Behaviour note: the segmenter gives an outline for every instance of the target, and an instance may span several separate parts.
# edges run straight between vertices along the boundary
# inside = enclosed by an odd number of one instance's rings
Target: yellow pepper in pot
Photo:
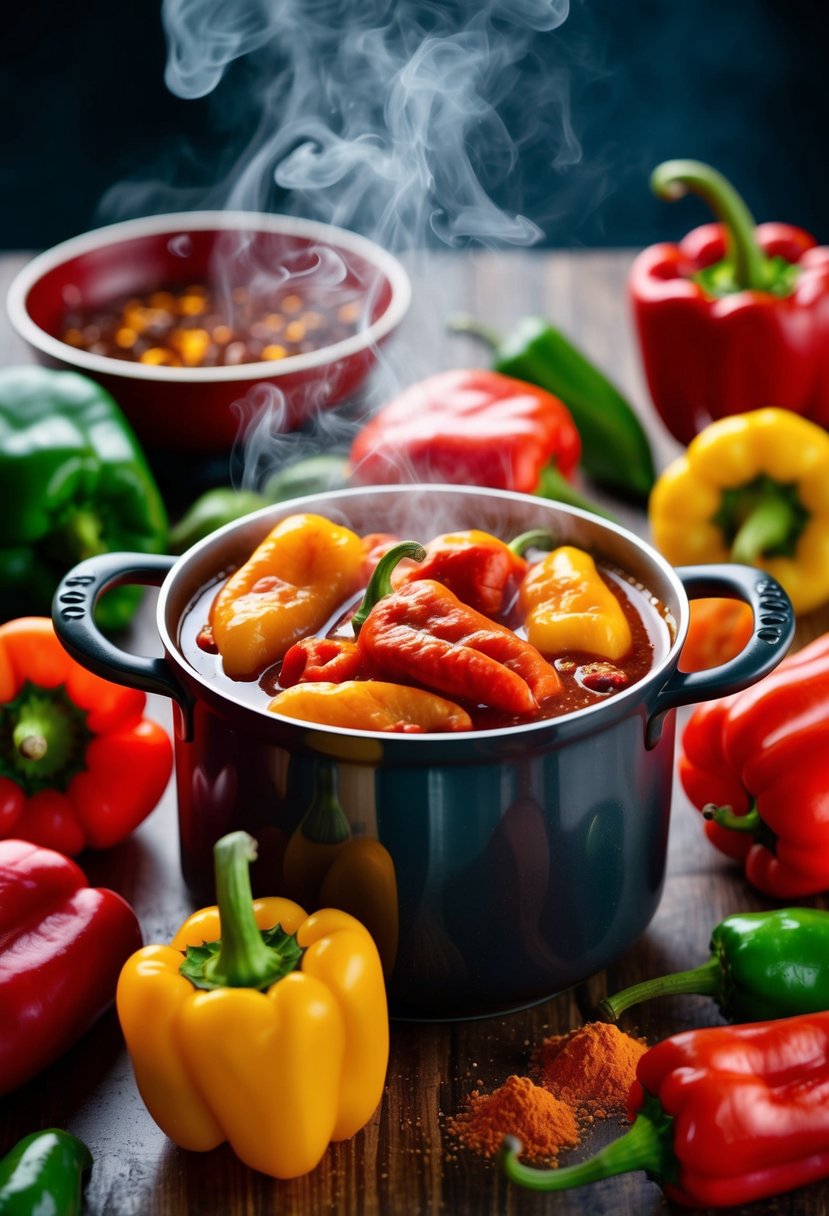
[[[649,501],[649,517],[655,546],[674,564],[736,561],[764,569],[780,582],[798,613],[807,613],[829,600],[829,434],[811,421],[785,410],[768,408],[720,419],[700,432],[682,455],[659,478]]]
[[[363,541],[355,533],[318,515],[297,513],[282,520],[269,533],[246,562],[222,586],[211,606],[210,624],[226,675],[235,679],[252,678],[283,657],[291,645],[322,627],[339,604],[359,587],[365,551]]]
[[[528,640],[544,655],[553,655],[571,652],[587,652],[614,661],[624,656],[633,645],[630,625],[617,598],[602,578],[590,554],[573,546],[560,546],[531,566],[521,585],[519,600],[524,615]],[[542,546],[550,541],[547,534],[530,533],[516,539],[511,546],[521,548],[533,543]]]
[[[349,729],[414,733],[472,730],[472,721],[466,710],[449,700],[429,691],[394,683],[374,679],[345,681],[338,684],[324,681],[296,685],[279,693],[268,705],[269,710],[289,718]]]
[[[234,832],[218,841],[214,849],[218,906],[201,910],[188,918],[169,946],[151,945],[139,950],[125,963],[117,987],[117,1010],[141,1095],[157,1124],[178,1146],[201,1152],[227,1141],[244,1164],[277,1178],[294,1178],[316,1167],[330,1142],[351,1137],[368,1122],[381,1099],[388,1057],[389,1033],[385,990],[378,952],[367,930],[349,914],[330,908],[309,915],[298,905],[282,897],[252,901],[248,865],[255,856],[255,841],[244,832]]]

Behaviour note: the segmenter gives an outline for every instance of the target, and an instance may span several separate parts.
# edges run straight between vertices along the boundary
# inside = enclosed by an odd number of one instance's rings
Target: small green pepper
[[[92,1167],[92,1157],[85,1144],[66,1131],[58,1129],[47,1129],[27,1136],[19,1141],[0,1162],[0,1213],[5,1216],[78,1216],[82,1206],[81,1194],[83,1173]]]
[[[473,318],[461,316],[449,323],[453,331],[472,335],[484,341],[493,351],[493,369],[513,378],[542,387],[560,399],[569,409],[582,440],[582,468],[594,481],[633,500],[645,501],[654,483],[655,471],[650,445],[642,425],[632,407],[615,386],[559,331],[541,317],[528,316],[518,321],[513,331],[504,339]]]
[[[829,912],[807,908],[787,908],[728,916],[713,929],[710,945],[711,958],[699,967],[636,984],[600,1002],[599,1013],[613,1022],[627,1008],[656,996],[692,993],[711,996],[717,1003],[723,1015],[734,1021],[760,1021],[829,1010]]]
[[[163,501],[136,438],[111,395],[85,376],[33,366],[0,370],[0,479],[4,509],[0,511],[0,586],[3,620],[30,615],[48,615],[56,585],[68,569],[80,560],[103,552],[123,550],[144,553],[164,552],[167,542],[167,519]],[[142,592],[135,586],[108,591],[95,612],[100,625],[107,630],[119,629],[130,621]]]

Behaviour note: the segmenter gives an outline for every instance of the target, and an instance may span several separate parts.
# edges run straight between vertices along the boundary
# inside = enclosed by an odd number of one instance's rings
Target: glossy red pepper
[[[478,530],[438,535],[426,545],[426,555],[423,562],[406,571],[396,585],[426,578],[442,583],[467,605],[489,617],[498,616],[509,606],[528,567],[527,561],[499,538]]]
[[[339,683],[356,679],[359,674],[361,662],[359,650],[356,643],[347,639],[310,637],[303,639],[289,648],[280,668],[279,683],[284,688],[292,687],[301,682],[326,682]]]
[[[560,400],[547,391],[487,369],[445,371],[411,386],[384,407],[358,432],[351,449],[352,480],[366,485],[418,481],[476,485],[531,493],[536,492],[546,470],[566,482],[574,472],[581,453],[581,441],[571,415]]]
[[[390,579],[394,567],[404,556],[422,560],[426,551],[415,542],[401,542],[380,560],[362,602],[352,620],[366,672],[381,679],[412,681],[429,689],[474,704],[481,704],[518,716],[533,714],[543,702],[559,693],[561,685],[556,671],[529,642],[461,602],[448,588],[431,579],[419,579],[392,590]]]
[[[746,878],[761,891],[778,898],[809,895],[829,889],[829,788],[826,757],[829,753],[829,634],[824,635],[802,650],[786,658],[774,672],[747,690],[697,708],[686,726],[678,768],[683,787],[693,803],[707,816],[706,831],[715,846],[745,864]]]
[[[552,1170],[533,1169],[516,1160],[521,1144],[510,1137],[501,1157],[508,1178],[533,1190],[558,1191],[642,1168],[661,1185],[668,1199],[691,1208],[732,1207],[779,1194],[829,1176],[829,1013],[824,1012],[746,1025],[697,1029],[674,1035],[653,1047],[641,1057],[629,1099],[630,1130],[591,1159],[575,1165]]]
[[[81,869],[61,854],[17,839],[0,840],[0,1079],[0,1095],[20,1086],[69,1049],[113,1002],[120,969],[130,954],[142,944],[138,920],[129,905],[112,890],[90,888]]]
[[[630,271],[629,288],[645,372],[653,402],[668,430],[684,445],[717,417],[773,406],[793,411],[829,427],[829,247],[818,247],[813,237],[799,228],[776,222],[756,226],[745,204],[720,174],[700,162],[679,160],[659,165],[652,176],[653,190],[665,199],[679,198],[689,190],[703,196],[722,221],[693,229],[678,245],[663,243],[647,248],[636,258]]]

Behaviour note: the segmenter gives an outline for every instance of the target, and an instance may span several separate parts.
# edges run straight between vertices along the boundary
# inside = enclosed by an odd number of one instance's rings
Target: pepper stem
[[[588,1160],[571,1166],[549,1169],[540,1169],[525,1165],[518,1159],[522,1146],[520,1141],[511,1136],[505,1138],[499,1154],[499,1162],[508,1180],[530,1189],[540,1191],[560,1191],[641,1169],[656,1179],[663,1179],[672,1172],[672,1119],[662,1113],[656,1102],[652,1099],[650,1105],[654,1113],[639,1113],[629,1131]]]
[[[802,521],[795,505],[790,499],[782,495],[769,493],[759,499],[740,525],[732,543],[731,556],[734,561],[751,565],[765,554],[784,546],[802,527]]]
[[[284,972],[282,953],[266,945],[254,918],[249,871],[249,863],[255,860],[257,855],[256,841],[245,831],[237,831],[223,837],[214,845],[214,861],[217,899],[221,928],[220,948],[204,963],[204,977],[212,986],[231,987],[264,988]]]
[[[518,535],[509,543],[508,548],[517,555],[522,556],[529,548],[536,548],[548,551],[555,547],[556,541],[549,531],[542,529],[533,529]]]
[[[657,996],[689,993],[710,996],[719,1001],[722,989],[722,968],[719,958],[715,955],[699,967],[651,979],[631,986],[600,1001],[598,1008],[600,1014],[608,1020],[615,1022],[626,1009]]]
[[[760,249],[755,236],[755,221],[743,199],[723,175],[705,163],[688,159],[665,161],[654,169],[650,181],[653,192],[663,199],[671,201],[681,198],[690,191],[702,198],[715,214],[727,232],[727,256],[732,266],[735,285],[738,289],[767,290],[775,269]]]
[[[64,530],[64,535],[70,553],[81,560],[107,552],[107,546],[102,535],[102,521],[96,513],[86,510],[78,510],[67,519]]]
[[[371,610],[379,600],[392,593],[391,574],[402,559],[409,558],[421,563],[426,555],[426,549],[417,541],[403,541],[394,546],[378,561],[361,602],[352,617],[352,626],[355,636],[359,635],[360,630]]]
[[[707,803],[702,810],[703,817],[707,820],[714,822],[721,827],[729,830],[751,834],[756,834],[762,823],[758,809],[755,804],[745,815],[737,815],[731,806],[719,806],[713,803]]]
[[[502,343],[502,338],[499,333],[469,314],[455,314],[447,321],[447,328],[449,332],[467,335],[482,341],[491,350],[497,352]]]

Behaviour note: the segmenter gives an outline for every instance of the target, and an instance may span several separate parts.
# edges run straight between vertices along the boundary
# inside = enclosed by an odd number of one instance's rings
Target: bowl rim
[[[15,276],[8,289],[6,302],[9,319],[20,337],[47,356],[82,371],[156,383],[245,382],[302,373],[374,349],[401,321],[410,307],[412,291],[409,276],[398,259],[373,241],[349,230],[319,221],[286,215],[234,210],[206,210],[181,212],[135,218],[101,227],[68,239],[34,256]],[[251,362],[225,367],[197,368],[159,367],[110,358],[70,346],[43,330],[30,316],[27,304],[29,292],[43,276],[69,260],[105,247],[148,236],[210,230],[275,233],[309,238],[358,256],[380,270],[391,288],[391,299],[381,316],[365,329],[337,343],[279,360]]]
[[[570,730],[577,722],[580,729],[590,730],[594,723],[614,721],[629,714],[634,706],[647,699],[647,690],[661,686],[676,664],[687,633],[690,611],[687,593],[675,569],[651,544],[623,525],[564,503],[506,490],[448,483],[408,483],[401,485],[378,485],[319,492],[272,504],[218,528],[180,554],[161,585],[156,606],[156,626],[166,655],[209,704],[214,701],[254,715],[255,719],[277,723],[323,737],[382,742],[386,749],[400,745],[401,755],[435,743],[446,749],[460,749],[471,740],[482,745],[535,736],[554,737]],[[177,637],[178,616],[175,629],[169,628],[170,602],[174,585],[203,554],[226,546],[227,539],[252,521],[272,517],[274,524],[289,514],[316,510],[322,502],[336,506],[367,495],[379,498],[398,494],[449,493],[472,499],[483,494],[489,499],[528,505],[583,520],[599,531],[613,534],[659,572],[675,596],[678,614],[665,605],[673,620],[673,633],[664,652],[645,676],[610,698],[558,715],[509,726],[467,731],[408,734],[344,728],[292,718],[237,700],[190,664]]]

